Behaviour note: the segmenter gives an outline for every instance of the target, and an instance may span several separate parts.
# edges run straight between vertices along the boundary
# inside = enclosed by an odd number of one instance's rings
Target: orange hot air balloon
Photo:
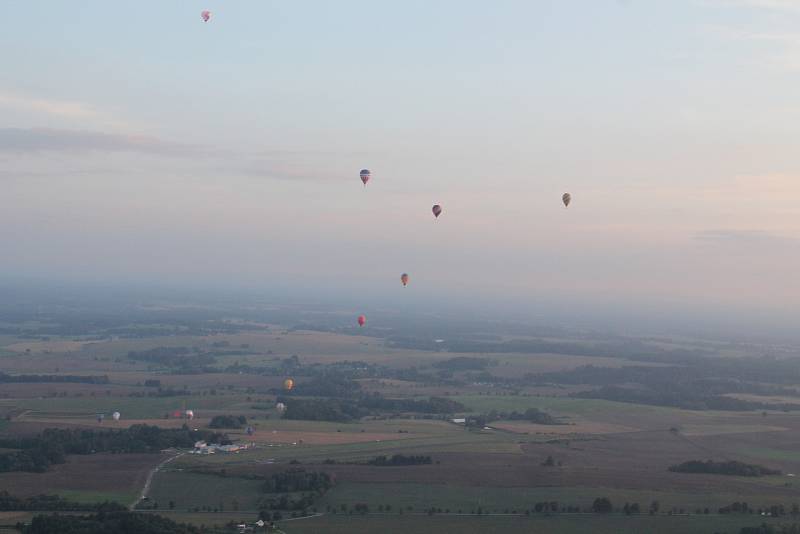
[[[366,322],[366,318],[365,315],[359,315],[357,321],[360,327],[362,327],[364,326]]]
[[[565,207],[568,207],[571,201],[571,194],[569,193],[564,193],[562,196],[562,202],[564,203]]]
[[[364,185],[365,186],[366,186],[371,177],[371,171],[367,169],[362,169],[360,172],[360,178]]]
[[[400,278],[403,285],[403,286],[407,286],[409,279],[409,275],[405,273],[403,273]]]
[[[294,385],[294,381],[290,378],[289,378],[284,381],[284,387],[287,391],[293,389]]]
[[[432,212],[437,219],[442,212],[442,207],[439,205],[437,204],[432,207]]]

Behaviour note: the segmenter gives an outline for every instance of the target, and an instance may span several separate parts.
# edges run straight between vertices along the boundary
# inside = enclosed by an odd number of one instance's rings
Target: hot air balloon
[[[287,391],[293,389],[294,385],[294,383],[293,379],[289,378],[287,378],[284,382],[284,387]]]
[[[96,419],[98,423],[102,423],[104,419],[104,414],[97,414],[96,417]]]
[[[403,285],[403,286],[407,286],[409,279],[409,278],[408,274],[404,273],[403,273],[400,278]]]
[[[246,431],[246,432],[248,436],[252,436],[255,432],[255,429],[251,426],[247,426]]]
[[[569,193],[564,193],[562,196],[562,202],[564,203],[565,207],[568,207],[571,201],[571,194]]]
[[[432,207],[432,212],[437,219],[442,212],[442,207],[439,205],[437,204]]]
[[[360,178],[364,185],[365,186],[370,179],[371,177],[371,171],[367,169],[362,169],[360,172]]]
[[[276,405],[276,410],[281,414],[283,414],[286,410],[286,406],[284,403],[280,402],[279,401]]]
[[[188,420],[192,420],[194,418],[194,414],[193,410],[186,410],[185,412],[185,416]]]
[[[203,10],[201,13],[201,17],[204,22],[208,22],[210,20],[211,16],[211,12],[207,10]]]
[[[366,318],[365,315],[359,315],[357,321],[360,327],[363,327],[366,322]]]
[[[112,416],[114,420],[115,421],[119,421],[121,416],[120,412],[116,411],[114,412],[113,412]]]

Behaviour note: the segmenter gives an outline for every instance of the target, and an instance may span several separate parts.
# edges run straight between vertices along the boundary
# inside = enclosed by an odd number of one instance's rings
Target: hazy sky
[[[577,308],[602,303],[628,308],[735,310],[796,323],[800,282],[800,2],[793,0],[508,0],[218,1],[57,2],[28,0],[3,2],[0,42],[0,275],[174,283],[212,283],[344,292],[399,301],[474,297],[544,302],[559,296]],[[364,166],[375,175],[365,191],[357,176]],[[436,222],[429,211],[433,203],[442,203],[445,213]],[[411,274],[411,285],[403,291],[398,280],[402,271]],[[574,195],[568,211],[559,202],[564,190]],[[215,13],[210,24],[200,21],[201,9]]]

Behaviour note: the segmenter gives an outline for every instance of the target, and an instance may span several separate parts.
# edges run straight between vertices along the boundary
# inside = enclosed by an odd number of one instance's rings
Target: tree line
[[[168,448],[188,448],[193,446],[196,441],[230,442],[226,435],[207,431],[189,429],[186,425],[179,429],[163,429],[156,426],[144,425],[134,425],[126,429],[99,430],[95,429],[62,429],[50,428],[35,436],[29,437],[13,437],[0,439],[0,448],[18,449],[13,452],[0,455],[0,472],[19,471],[42,472],[47,470],[51,465],[64,463],[68,454],[84,455],[103,452],[124,453],[155,453]]]
[[[109,384],[109,379],[107,375],[97,376],[59,375],[40,375],[36,374],[10,375],[0,371],[0,383],[76,383],[99,384]]]
[[[108,501],[93,503],[83,503],[71,501],[63,498],[57,495],[42,495],[26,497],[23,498],[14,496],[4,490],[0,492],[0,511],[80,511],[105,512],[126,510],[126,507],[116,502]]]
[[[120,534],[201,534],[204,530],[190,525],[178,523],[162,516],[124,511],[117,511],[83,516],[54,514],[34,516],[29,525],[18,524],[18,529],[24,534],[107,534],[111,533]]]
[[[668,470],[673,472],[699,474],[710,474],[734,476],[757,477],[768,475],[780,475],[781,471],[768,468],[762,466],[735,461],[716,462],[712,460],[693,460],[670,466]]]

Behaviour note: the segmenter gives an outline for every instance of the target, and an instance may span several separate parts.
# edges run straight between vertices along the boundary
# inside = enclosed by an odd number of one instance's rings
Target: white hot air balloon
[[[120,412],[116,411],[114,412],[113,412],[112,416],[114,420],[115,421],[119,421],[121,416]]]

